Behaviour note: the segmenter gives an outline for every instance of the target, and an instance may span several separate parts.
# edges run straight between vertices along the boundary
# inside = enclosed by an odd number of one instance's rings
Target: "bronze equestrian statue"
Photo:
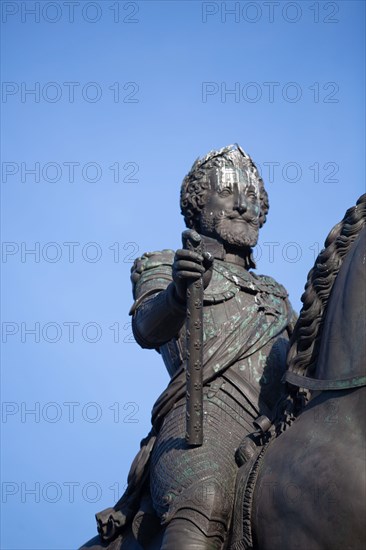
[[[252,248],[257,244],[259,230],[266,221],[269,205],[263,182],[252,159],[237,145],[213,151],[195,162],[181,185],[181,208],[188,230],[184,234],[185,247],[178,251],[167,250],[145,254],[135,261],[132,272],[134,303],[131,310],[135,339],[142,347],[158,350],[172,379],[152,410],[152,427],[131,467],[126,491],[117,504],[97,515],[99,535],[82,548],[118,550],[220,550],[227,547],[231,526],[238,461],[243,459],[243,453],[235,454],[246,435],[253,431],[253,421],[264,430],[273,415],[272,411],[281,395],[289,340],[296,320],[285,289],[271,277],[253,274]]]
[[[303,306],[291,340],[291,347],[288,359],[289,367],[285,377],[289,394],[279,402],[273,425],[248,436],[239,449],[243,464],[237,478],[236,499],[230,550],[345,550],[359,550],[366,545],[366,457],[365,453],[366,397],[366,193],[346,213],[342,221],[331,230],[308,278],[302,299]]]

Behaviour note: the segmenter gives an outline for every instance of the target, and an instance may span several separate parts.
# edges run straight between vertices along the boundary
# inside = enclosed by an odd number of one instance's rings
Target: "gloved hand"
[[[178,249],[176,252],[172,268],[173,282],[174,280],[176,294],[181,303],[186,301],[187,285],[193,281],[202,277],[204,290],[209,285],[212,275],[213,257],[209,252],[204,252],[201,254],[192,250],[184,249]],[[191,232],[197,241],[197,233],[193,230],[185,231],[185,238],[189,238]]]

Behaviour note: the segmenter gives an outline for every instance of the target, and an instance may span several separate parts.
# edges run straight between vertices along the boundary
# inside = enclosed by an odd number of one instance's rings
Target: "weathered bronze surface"
[[[184,234],[184,242],[190,243],[181,249],[147,253],[135,261],[131,275],[134,299],[132,309],[134,337],[141,346],[159,351],[171,377],[171,382],[155,403],[152,413],[152,427],[131,467],[126,491],[115,506],[97,514],[99,535],[82,547],[91,549],[174,550],[266,548],[339,548],[325,545],[312,546],[303,534],[298,546],[295,534],[303,522],[291,519],[291,510],[273,504],[263,495],[268,483],[289,483],[294,454],[300,472],[302,460],[309,470],[306,475],[314,474],[316,466],[311,460],[325,460],[320,452],[330,452],[329,433],[313,424],[311,434],[305,431],[297,440],[295,426],[301,424],[317,399],[327,401],[322,395],[313,398],[300,415],[310,396],[310,386],[297,387],[293,377],[327,379],[330,371],[325,359],[317,377],[315,357],[320,345],[326,348],[321,357],[327,357],[327,348],[339,335],[332,320],[329,343],[322,344],[321,331],[308,330],[320,322],[327,303],[320,289],[318,302],[313,295],[305,299],[302,316],[291,341],[289,378],[286,384],[280,383],[286,371],[286,357],[295,321],[295,316],[284,288],[270,277],[255,275],[251,249],[257,242],[259,229],[265,221],[269,206],[264,185],[252,160],[239,146],[229,146],[198,159],[182,183],[181,206],[188,230]],[[328,441],[328,446],[312,457],[307,451],[314,439]],[[352,315],[346,299],[341,315],[350,323]],[[341,379],[361,376],[359,372],[350,372],[346,364]],[[284,543],[289,522],[293,524],[292,543]],[[335,392],[350,394],[357,391],[352,385]],[[357,428],[348,432],[357,438]]]

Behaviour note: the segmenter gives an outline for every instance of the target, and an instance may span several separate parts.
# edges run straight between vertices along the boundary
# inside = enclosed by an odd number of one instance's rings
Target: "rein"
[[[317,379],[305,376],[289,371],[288,370],[284,377],[285,381],[295,386],[312,390],[342,390],[366,386],[366,376],[362,375],[340,379],[329,380],[325,379]]]

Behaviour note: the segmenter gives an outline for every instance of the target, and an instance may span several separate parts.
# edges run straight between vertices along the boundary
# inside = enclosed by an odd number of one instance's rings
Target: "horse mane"
[[[304,292],[301,298],[303,304],[300,314],[290,341],[290,347],[287,360],[289,370],[298,374],[310,377],[314,372],[319,352],[325,315],[329,296],[339,270],[348,251],[366,224],[366,194],[363,194],[358,200],[355,206],[348,209],[343,219],[332,228],[325,241],[323,250],[319,254],[313,266],[308,275]]]

